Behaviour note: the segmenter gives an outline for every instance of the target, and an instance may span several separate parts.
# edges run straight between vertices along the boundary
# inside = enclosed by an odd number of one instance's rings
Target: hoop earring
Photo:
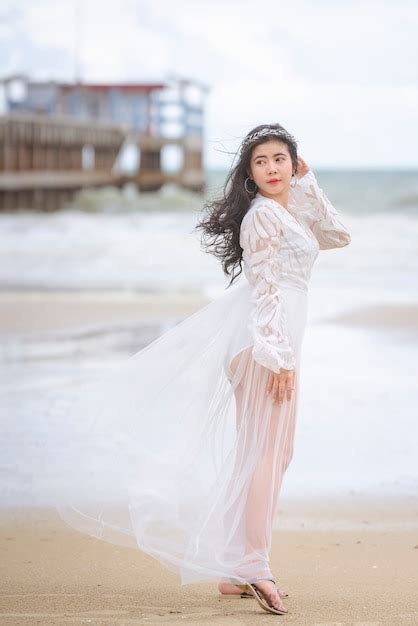
[[[297,178],[294,173],[291,179],[290,183],[289,183],[292,188],[294,188],[296,186],[297,182]],[[293,185],[292,183],[293,180]]]
[[[256,183],[254,183],[256,188],[253,190],[248,190],[247,185],[247,181],[249,180],[253,180],[248,177],[245,179],[244,186],[244,187],[248,194],[255,194],[258,189],[258,187]]]

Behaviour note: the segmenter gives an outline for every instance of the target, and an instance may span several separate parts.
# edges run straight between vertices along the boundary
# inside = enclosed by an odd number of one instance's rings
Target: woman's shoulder
[[[242,226],[264,222],[272,223],[278,226],[283,223],[283,216],[280,208],[277,202],[258,193],[251,201],[249,207],[242,220]]]
[[[281,234],[283,226],[283,218],[277,210],[277,203],[265,197],[257,197],[252,200],[248,209],[243,218],[241,225],[241,238],[246,235],[251,237],[256,236],[260,237],[277,236]]]

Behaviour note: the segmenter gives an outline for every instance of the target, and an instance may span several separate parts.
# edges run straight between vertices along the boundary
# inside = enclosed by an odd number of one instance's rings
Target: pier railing
[[[19,113],[0,117],[0,210],[26,209],[55,210],[72,198],[75,192],[83,188],[113,185],[120,187],[127,182],[134,182],[141,191],[156,191],[168,181],[196,191],[203,191],[205,185],[202,162],[202,138],[192,135],[176,139],[146,135],[134,135],[128,127],[100,122],[80,121],[69,117],[26,114]],[[137,145],[141,155],[139,171],[129,176],[115,172],[115,164],[122,147],[128,137]],[[161,164],[161,152],[165,145],[180,145],[184,156],[182,169],[175,174],[163,172]],[[92,159],[86,165],[86,148]]]

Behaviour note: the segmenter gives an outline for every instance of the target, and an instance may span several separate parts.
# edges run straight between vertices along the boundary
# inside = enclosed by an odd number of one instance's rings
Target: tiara
[[[255,132],[247,137],[241,144],[240,152],[242,153],[247,146],[255,141],[261,137],[268,135],[276,135],[280,137],[285,137],[294,143],[296,143],[295,137],[283,129],[273,129],[267,127]]]

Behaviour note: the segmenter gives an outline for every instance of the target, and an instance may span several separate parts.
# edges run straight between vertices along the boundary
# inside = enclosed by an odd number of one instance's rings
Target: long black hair
[[[253,151],[256,146],[275,139],[287,144],[293,167],[293,172],[297,173],[297,141],[279,124],[263,124],[255,127],[248,133],[241,144],[242,148],[237,164],[230,170],[226,179],[223,191],[223,198],[209,201],[205,203],[202,209],[203,216],[193,230],[202,230],[201,243],[205,251],[220,259],[225,276],[232,276],[228,286],[229,288],[242,272],[242,249],[239,242],[241,223],[258,189],[248,193],[244,186],[245,180],[250,174],[250,164]],[[282,131],[284,134],[264,134],[255,140],[245,144],[246,140],[254,133],[264,129],[272,129],[272,131]],[[254,186],[253,181],[249,187]]]

